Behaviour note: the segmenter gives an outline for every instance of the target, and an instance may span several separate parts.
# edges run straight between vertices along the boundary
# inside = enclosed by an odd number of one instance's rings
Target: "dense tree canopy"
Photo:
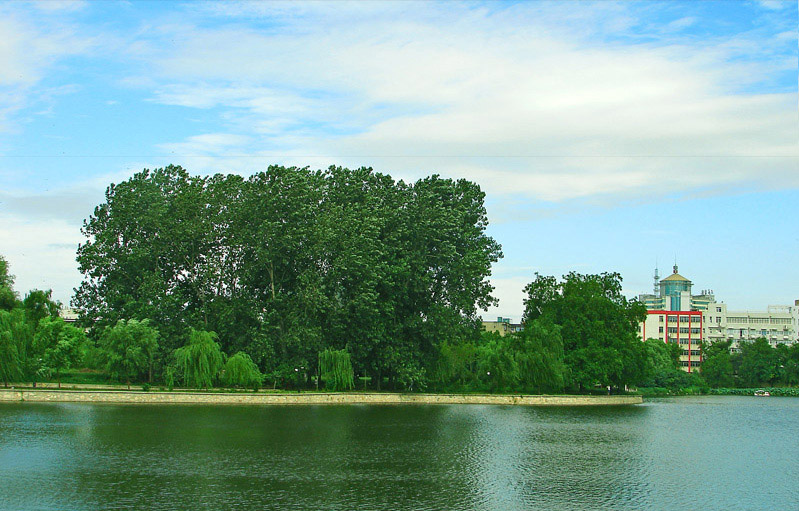
[[[740,351],[740,356],[738,357],[738,372],[739,382],[742,386],[749,387],[754,387],[771,384],[778,379],[780,366],[779,353],[769,343],[765,338],[759,338],[751,342],[741,342],[739,347]]]
[[[103,328],[123,319],[151,319],[162,335],[162,358],[184,343],[191,327],[216,332],[225,352],[245,351],[268,374],[282,367],[306,366],[313,375],[319,351],[348,349],[355,373],[411,384],[425,379],[442,340],[478,330],[477,310],[494,302],[487,279],[491,265],[501,257],[499,244],[485,234],[487,223],[483,193],[475,183],[432,176],[409,185],[365,168],[353,170],[334,166],[325,171],[274,166],[247,179],[235,175],[191,176],[184,169],[175,166],[138,173],[125,182],[108,187],[105,202],[97,207],[82,229],[87,241],[79,247],[77,257],[84,280],[74,298],[95,338]]]
[[[645,316],[645,306],[635,301],[629,301],[621,294],[621,276],[616,273],[604,273],[597,275],[587,275],[571,272],[560,281],[552,277],[538,275],[525,289],[526,293],[524,319],[526,329],[538,322],[559,326],[563,345],[564,360],[567,370],[567,381],[578,388],[589,389],[596,385],[620,387],[640,381],[645,374],[647,352],[638,335],[638,326]]]

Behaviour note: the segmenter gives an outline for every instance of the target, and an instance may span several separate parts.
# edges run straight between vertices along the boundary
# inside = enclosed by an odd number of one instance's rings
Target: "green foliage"
[[[517,342],[517,351],[516,358],[519,368],[519,375],[523,387],[535,389],[539,394],[545,391],[552,392],[560,392],[564,388],[567,370],[564,361],[563,341],[561,335],[561,327],[549,324],[540,321],[529,321],[523,331],[518,333],[513,337]]]
[[[739,346],[740,350],[740,365],[738,369],[739,382],[743,386],[751,387],[769,384],[776,381],[779,375],[779,363],[778,354],[774,348],[773,349],[765,338],[759,338],[752,342],[741,342]]]
[[[8,287],[0,286],[0,310],[5,311],[9,311],[17,307],[18,303],[18,299],[16,294],[12,289]]]
[[[479,350],[478,345],[471,339],[456,338],[452,340],[446,340],[441,343],[439,356],[436,362],[433,378],[436,384],[443,384],[446,389],[455,389],[472,390],[479,386],[479,379],[477,371]]]
[[[256,391],[263,382],[263,376],[249,355],[243,352],[238,352],[227,360],[225,365],[222,379],[224,384],[229,387],[234,387],[251,388]]]
[[[681,351],[680,345],[676,343],[665,343],[661,340],[649,338],[644,343],[646,354],[645,368],[638,383],[639,387],[652,387],[665,388],[672,393],[678,392],[682,389],[693,386],[697,383],[694,379],[689,377],[689,373],[682,371],[679,367],[679,363]]]
[[[11,380],[18,378],[33,378],[31,373],[35,370],[33,366],[31,354],[33,349],[34,326],[27,321],[24,309],[16,308],[9,311],[0,311],[0,334],[2,346],[2,362],[4,378]]]
[[[25,297],[22,303],[24,308],[27,320],[38,328],[39,322],[45,318],[58,318],[59,315],[60,305],[57,301],[52,301],[52,290],[45,291],[34,289],[29,292]]]
[[[339,391],[344,390],[352,390],[354,387],[354,373],[351,362],[349,353],[345,350],[332,350],[328,349],[323,351],[318,354],[319,369],[321,378],[326,383],[326,388]]]
[[[18,298],[16,293],[13,289],[14,280],[14,276],[9,273],[9,267],[5,258],[0,254],[0,311],[9,311],[18,306]]]
[[[31,338],[30,331],[26,332],[27,325],[25,322],[24,313],[19,309],[8,311],[0,309],[0,378],[6,386],[11,382],[21,379],[24,375],[26,348],[25,338]]]
[[[729,387],[734,385],[734,371],[730,351],[731,341],[724,341],[711,344],[703,344],[702,349],[703,359],[700,371],[701,375],[710,387]]]
[[[435,358],[441,341],[477,332],[476,310],[494,303],[488,278],[491,264],[501,257],[500,246],[484,233],[488,224],[483,193],[475,183],[432,176],[409,185],[367,168],[349,169],[334,166],[324,171],[274,166],[247,179],[234,175],[192,176],[178,166],[145,171],[107,189],[105,202],[99,205],[81,229],[87,241],[79,247],[77,258],[84,280],[74,298],[85,325],[99,332],[123,318],[150,318],[162,335],[163,358],[168,358],[191,328],[217,332],[225,352],[245,351],[269,374],[303,360],[316,362],[318,352],[347,345],[353,367],[377,384],[385,379],[391,384],[419,388],[428,379],[428,363]]]
[[[101,337],[101,345],[106,355],[107,363],[107,369],[112,376],[127,383],[129,388],[132,379],[139,379],[145,370],[150,369],[150,375],[158,344],[159,333],[156,329],[150,326],[148,321],[127,320],[120,320],[112,327],[106,328]]]
[[[488,337],[488,341],[480,346],[478,357],[478,374],[481,381],[493,392],[510,390],[516,387],[520,381],[519,365],[516,359],[516,353],[508,339],[497,334]]]
[[[483,332],[478,339],[468,338],[443,343],[433,374],[435,382],[450,390],[496,391],[561,392],[564,385],[566,368],[563,362],[563,350],[559,327],[540,321],[531,321],[523,331],[503,336],[496,332]]]
[[[168,392],[174,390],[175,378],[175,368],[171,366],[166,366],[164,376],[164,381],[167,387]]]
[[[784,384],[794,386],[799,385],[799,342],[788,347],[784,346],[778,346],[779,351],[778,356],[780,362],[782,381]]]
[[[45,317],[40,320],[33,341],[33,357],[35,361],[34,365],[37,376],[48,377],[54,373],[60,387],[60,374],[62,370],[67,369],[76,362],[80,353],[81,346],[86,339],[84,332],[80,329],[66,323],[60,318]]]
[[[174,351],[177,370],[181,373],[186,386],[192,388],[210,388],[224,364],[224,356],[219,345],[216,341],[217,335],[213,332],[192,330],[188,344]]]
[[[536,279],[526,287],[524,322],[544,321],[548,324],[559,326],[563,344],[565,371],[572,386],[582,390],[592,389],[595,385],[620,387],[640,381],[645,375],[647,351],[645,346],[638,337],[638,326],[645,316],[645,306],[635,301],[628,301],[621,293],[621,277],[616,273],[604,273],[597,275],[584,275],[573,272],[566,275],[560,283],[554,278],[536,274]]]

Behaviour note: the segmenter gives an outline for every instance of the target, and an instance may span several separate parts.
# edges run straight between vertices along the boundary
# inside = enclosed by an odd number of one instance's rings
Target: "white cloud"
[[[286,4],[240,3],[210,6],[215,14],[267,16],[276,21],[269,29],[226,27],[207,29],[191,25],[168,27],[176,44],[166,53],[152,42],[138,46],[135,54],[158,70],[155,102],[199,108],[222,108],[230,131],[252,137],[252,144],[241,144],[242,152],[283,162],[292,161],[291,155],[316,156],[325,164],[372,165],[404,177],[435,173],[475,178],[492,191],[554,201],[588,197],[633,197],[656,190],[661,194],[692,192],[714,187],[774,188],[799,186],[795,95],[740,93],[745,80],[755,80],[785,65],[779,60],[731,64],[730,57],[747,53],[752,61],[759,49],[752,39],[735,38],[701,46],[600,43],[586,40],[588,22],[616,20],[618,30],[626,30],[632,22],[617,4],[589,6],[575,15],[553,4],[516,5],[496,12],[464,8],[448,15],[426,4],[390,4],[360,12],[351,4],[294,8]],[[698,20],[687,17],[674,21],[672,29],[688,26]],[[214,150],[203,151],[204,166],[214,166]],[[222,154],[224,163],[247,167],[252,159],[233,162]],[[177,146],[189,150],[195,142],[188,140]]]
[[[479,315],[485,320],[495,320],[498,316],[511,318],[515,322],[520,321],[523,313],[524,287],[532,281],[535,277],[531,274],[529,278],[520,277],[514,278],[491,278],[490,281],[495,288],[493,295],[500,300],[497,307],[489,307],[487,311],[479,311]]]
[[[0,7],[0,87],[0,132],[12,130],[16,127],[11,122],[12,117],[35,101],[47,101],[54,95],[74,92],[75,89],[68,85],[49,88],[45,87],[37,88],[40,82],[49,70],[59,59],[86,51],[94,43],[89,39],[76,35],[74,31],[66,25],[30,22],[10,10]]]
[[[0,214],[0,239],[13,241],[3,247],[3,255],[9,262],[10,272],[16,276],[15,288],[21,296],[32,289],[53,289],[53,297],[68,304],[74,286],[81,280],[75,261],[75,252],[79,243],[83,240],[78,228],[65,220],[43,219],[32,219],[10,214]]]
[[[772,10],[780,10],[786,8],[795,3],[791,0],[758,0],[758,3],[761,7]]]
[[[85,0],[38,0],[31,3],[36,9],[47,12],[58,13],[66,11],[76,11],[84,9],[88,6],[88,2]]]
[[[210,133],[189,137],[186,141],[178,143],[171,143],[161,144],[160,147],[165,150],[178,156],[190,156],[199,154],[203,155],[210,154],[216,154],[234,148],[240,148],[249,142],[250,138],[245,136],[226,133]]]

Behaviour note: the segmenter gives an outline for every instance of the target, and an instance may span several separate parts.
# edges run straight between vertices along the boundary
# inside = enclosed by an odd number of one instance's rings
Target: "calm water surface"
[[[646,509],[799,510],[799,398],[696,397],[658,400],[634,407],[583,408],[534,408],[466,405],[456,406],[305,406],[285,407],[93,405],[87,404],[0,404],[0,510],[187,509],[406,509],[564,510],[581,509],[641,510]]]

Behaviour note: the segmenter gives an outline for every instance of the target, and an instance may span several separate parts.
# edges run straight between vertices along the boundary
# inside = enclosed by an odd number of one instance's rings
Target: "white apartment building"
[[[792,305],[769,306],[766,312],[728,311],[726,303],[716,301],[712,290],[706,290],[697,295],[691,294],[692,282],[679,274],[675,265],[671,275],[661,280],[655,270],[654,294],[639,294],[639,299],[647,306],[647,317],[641,325],[640,331],[642,340],[653,338],[666,342],[679,343],[682,349],[681,367],[689,372],[701,367],[702,357],[700,342],[732,341],[731,349],[736,352],[742,343],[764,337],[774,346],[799,342],[799,299]]]
[[[725,303],[711,303],[708,310],[704,313],[707,318],[705,336],[709,342],[723,341],[730,340],[734,351],[739,349],[740,343],[754,340],[762,337],[768,340],[771,345],[775,347],[780,344],[793,344],[799,341],[799,300],[796,300],[794,306],[769,306],[766,312],[738,311],[728,311]]]

